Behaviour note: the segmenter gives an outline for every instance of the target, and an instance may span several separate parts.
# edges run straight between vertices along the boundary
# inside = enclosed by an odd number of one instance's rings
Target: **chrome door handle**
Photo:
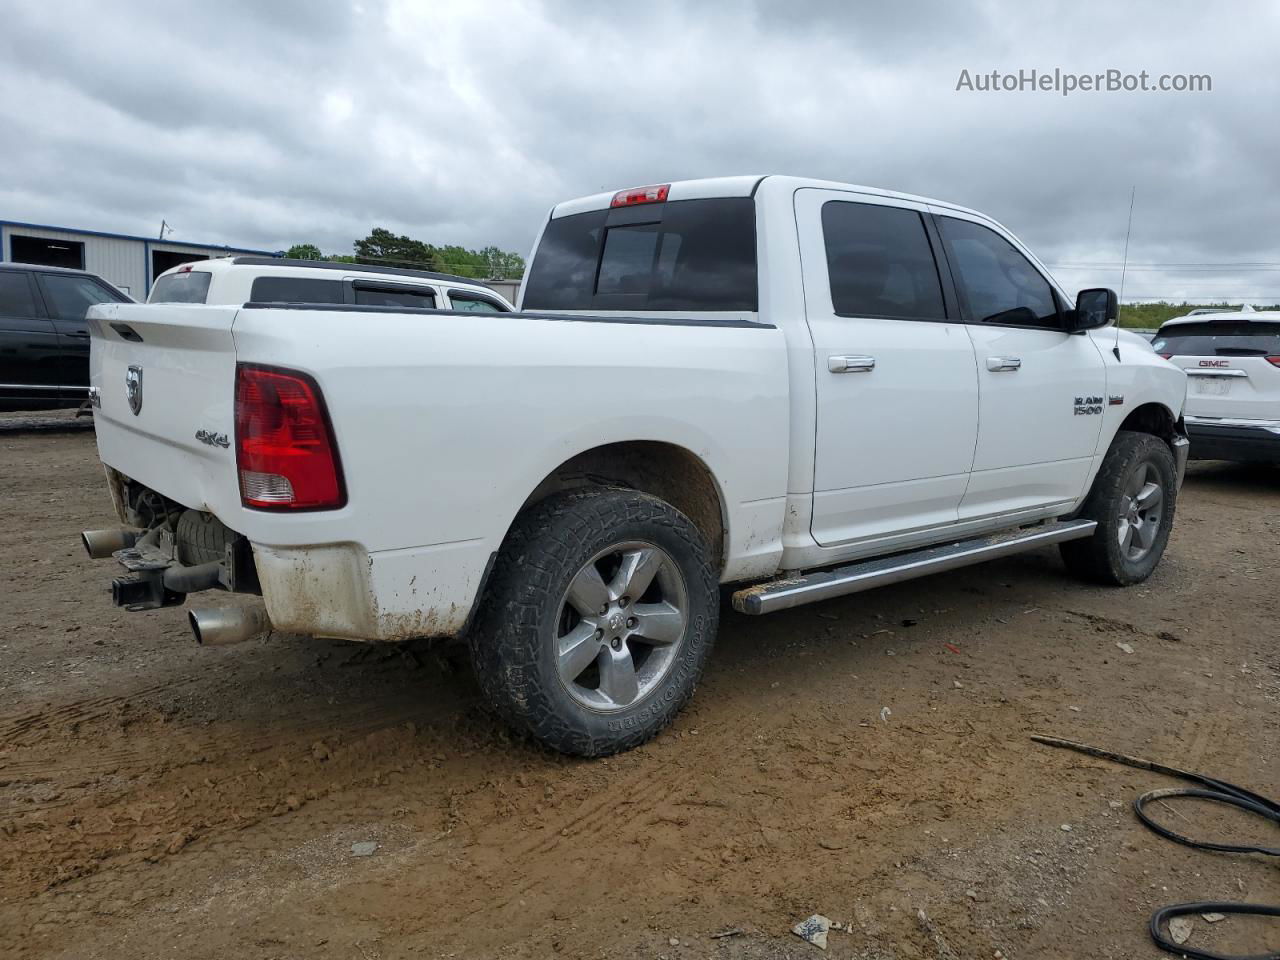
[[[828,368],[831,373],[869,372],[874,370],[877,361],[872,356],[829,356],[828,361]]]
[[[987,369],[991,372],[996,372],[1017,371],[1021,366],[1022,362],[1020,358],[1014,357],[988,357],[986,360]]]

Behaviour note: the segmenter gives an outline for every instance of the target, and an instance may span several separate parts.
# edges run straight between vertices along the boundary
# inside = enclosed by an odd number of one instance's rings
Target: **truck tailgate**
[[[91,308],[88,316],[91,334],[90,393],[96,395],[95,424],[100,458],[109,466],[188,507],[221,512],[239,507],[234,450],[234,399],[236,355],[231,328],[239,307],[171,304],[103,304]]]

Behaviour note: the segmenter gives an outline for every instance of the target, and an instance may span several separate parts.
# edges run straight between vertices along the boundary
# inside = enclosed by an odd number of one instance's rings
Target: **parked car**
[[[85,402],[88,390],[90,341],[85,315],[88,307],[101,302],[132,302],[130,297],[101,278],[81,270],[6,262],[0,262],[0,410],[29,410],[79,406]]]
[[[1144,581],[1164,553],[1187,452],[1181,424],[1187,377],[1136,336],[1113,329],[1115,293],[1086,289],[1073,301],[1014,235],[990,218],[963,207],[876,189],[786,177],[729,177],[623,190],[559,203],[541,229],[516,313],[462,319],[451,313],[349,304],[117,305],[94,308],[94,383],[99,448],[122,527],[83,535],[90,557],[115,556],[134,574],[112,584],[116,604],[158,607],[210,586],[261,594],[262,603],[189,610],[190,625],[201,643],[238,642],[268,629],[379,642],[418,636],[466,636],[481,688],[500,714],[550,748],[594,756],[636,746],[665,726],[692,694],[718,630],[719,584],[735,584],[734,608],[757,615],[1054,543],[1073,574],[1118,586]]]
[[[1280,464],[1280,312],[1247,310],[1169,320],[1160,328],[1151,347],[1186,372],[1190,383],[1185,418],[1193,458]]]
[[[359,306],[406,307],[475,312],[509,312],[515,308],[503,297],[474,279],[433,272],[333,262],[242,256],[186,263],[163,273],[155,282],[147,302],[152,303],[244,304],[250,302],[285,302]]]

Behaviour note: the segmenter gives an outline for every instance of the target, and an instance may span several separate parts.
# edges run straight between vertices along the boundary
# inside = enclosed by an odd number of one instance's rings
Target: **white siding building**
[[[138,300],[145,300],[155,277],[180,263],[232,255],[278,256],[279,252],[148,238],[19,222],[0,221],[0,261],[22,262],[83,269],[100,276]]]

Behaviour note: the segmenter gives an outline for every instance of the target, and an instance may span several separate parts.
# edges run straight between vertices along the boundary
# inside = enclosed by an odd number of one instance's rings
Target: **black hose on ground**
[[[1280,857],[1280,848],[1247,845],[1221,844],[1196,840],[1174,832],[1151,818],[1145,808],[1151,801],[1173,797],[1189,797],[1223,804],[1253,813],[1280,827],[1280,803],[1230,783],[1147,760],[1104,750],[1071,740],[1034,734],[1031,739],[1044,745],[1071,750],[1098,758],[1196,783],[1199,788],[1167,788],[1150,791],[1135,798],[1133,804],[1135,813],[1142,823],[1158,835],[1187,846],[1216,852],[1256,854]],[[1280,951],[1246,957],[1220,954],[1175,943],[1165,935],[1165,926],[1170,919],[1186,915],[1208,913],[1280,916],[1280,906],[1231,902],[1201,902],[1169,905],[1153,912],[1148,929],[1154,942],[1165,951],[1196,960],[1280,960]]]

